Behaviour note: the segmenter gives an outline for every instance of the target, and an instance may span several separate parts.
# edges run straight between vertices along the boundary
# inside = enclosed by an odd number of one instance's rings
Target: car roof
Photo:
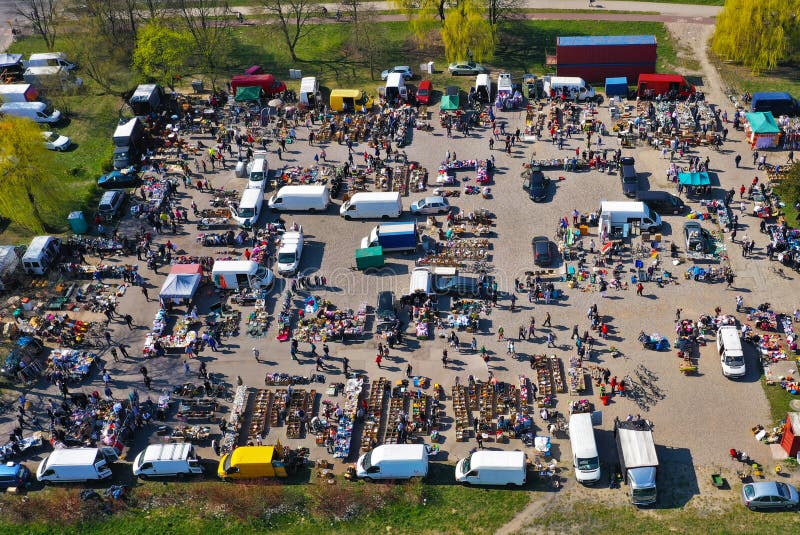
[[[445,89],[445,94],[449,96],[458,95],[459,93],[459,88],[456,86],[447,86]]]
[[[621,157],[621,163],[627,165],[633,164],[635,163],[635,159],[631,156]]]
[[[548,238],[544,236],[535,236],[532,240],[532,242],[549,242],[549,238]]]
[[[429,196],[424,198],[425,202],[428,203],[441,202],[445,203],[447,202],[445,198],[441,196]]]
[[[754,493],[754,497],[762,496],[767,495],[773,495],[778,494],[778,483],[773,481],[759,481],[745,485],[751,487]]]

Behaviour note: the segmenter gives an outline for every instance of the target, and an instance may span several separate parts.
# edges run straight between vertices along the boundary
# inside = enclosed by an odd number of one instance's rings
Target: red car
[[[416,95],[417,100],[422,104],[428,105],[430,101],[432,90],[432,82],[429,80],[424,80],[419,83]]]

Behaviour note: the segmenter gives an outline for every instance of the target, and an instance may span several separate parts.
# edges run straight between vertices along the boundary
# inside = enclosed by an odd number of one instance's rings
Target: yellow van
[[[373,107],[374,102],[373,98],[367,95],[365,91],[356,89],[333,89],[330,95],[330,107],[331,111],[351,113],[361,111],[362,109],[369,110]]]
[[[279,443],[274,446],[244,446],[236,448],[230,453],[225,454],[220,460],[218,468],[218,476],[224,480],[261,478],[266,477],[287,477],[286,467],[282,457],[283,448]]]

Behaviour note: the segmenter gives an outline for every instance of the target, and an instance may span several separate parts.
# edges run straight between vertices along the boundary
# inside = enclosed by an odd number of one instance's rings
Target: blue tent
[[[688,186],[705,186],[710,185],[710,178],[707,172],[699,172],[690,173],[686,172],[684,173],[679,173],[678,177],[681,185]]]
[[[605,92],[607,97],[618,96],[627,97],[628,93],[628,85],[626,77],[617,77],[613,78],[605,78]]]

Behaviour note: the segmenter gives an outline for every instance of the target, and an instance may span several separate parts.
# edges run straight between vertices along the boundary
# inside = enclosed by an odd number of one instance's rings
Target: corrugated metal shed
[[[617,36],[561,36],[557,37],[557,46],[593,46],[602,45],[609,46],[632,45],[657,45],[657,41],[655,35],[619,35]]]

